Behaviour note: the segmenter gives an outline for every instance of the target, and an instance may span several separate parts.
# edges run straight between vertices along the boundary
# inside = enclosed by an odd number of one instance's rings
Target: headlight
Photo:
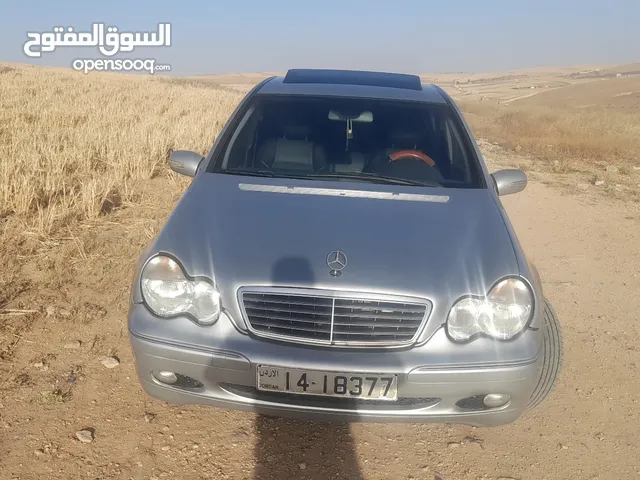
[[[476,334],[484,334],[500,340],[507,340],[514,337],[525,328],[531,317],[533,310],[533,296],[529,287],[522,281],[516,278],[510,278],[501,281],[495,285],[484,299],[472,298],[464,298],[456,302],[449,313],[447,321],[447,330],[450,337],[455,341],[466,341]]]
[[[179,264],[170,257],[159,255],[148,261],[143,269],[141,277],[141,289],[144,300],[152,312],[159,316],[170,317],[182,314],[188,314],[192,316],[201,324],[210,325],[218,319],[220,312],[220,294],[209,282],[202,280],[192,280],[187,278]]]

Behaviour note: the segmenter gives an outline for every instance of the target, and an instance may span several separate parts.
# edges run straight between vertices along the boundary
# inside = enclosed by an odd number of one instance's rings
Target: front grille
[[[415,410],[435,406],[441,399],[436,397],[400,397],[394,402],[382,400],[366,400],[354,398],[346,398],[306,395],[298,395],[286,393],[260,391],[254,387],[223,383],[219,385],[226,391],[242,397],[254,400],[277,403],[295,406],[338,409],[343,410],[376,410],[380,411],[391,410]]]
[[[428,302],[420,303],[406,299],[380,298],[369,295],[364,298],[355,298],[339,293],[333,294],[324,292],[302,293],[263,291],[242,291],[241,301],[245,316],[252,332],[257,335],[297,342],[344,346],[382,346],[411,344],[419,333],[428,313]]]

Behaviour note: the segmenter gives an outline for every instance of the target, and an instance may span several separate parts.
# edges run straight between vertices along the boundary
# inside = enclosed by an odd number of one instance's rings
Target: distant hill
[[[640,75],[635,76],[606,78],[594,80],[589,82],[570,85],[539,93],[534,96],[513,101],[512,106],[524,106],[541,105],[558,108],[575,108],[612,109],[632,113],[640,113]]]
[[[576,65],[560,67],[536,67],[510,70],[499,72],[471,73],[442,73],[420,74],[422,81],[439,84],[457,99],[464,98],[468,100],[489,101],[500,103],[520,102],[530,97],[535,102],[540,95],[545,95],[556,90],[604,79],[617,79],[640,73],[640,62],[622,65]],[[188,77],[193,80],[221,85],[244,92],[260,81],[272,75],[282,75],[286,72],[257,72],[251,73],[203,75]],[[591,103],[598,103],[610,97],[612,98],[611,104],[622,108],[629,105],[628,99],[618,99],[615,95],[635,91],[635,87],[630,86],[627,90],[620,83],[613,87],[606,87],[601,97]],[[586,103],[590,91],[588,87],[584,96],[579,89],[576,93],[580,99],[573,102],[581,105]],[[553,94],[550,99],[558,99]],[[565,91],[558,96],[567,95]]]

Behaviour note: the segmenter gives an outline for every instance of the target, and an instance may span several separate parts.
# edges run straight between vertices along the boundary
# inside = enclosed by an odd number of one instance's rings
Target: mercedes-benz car
[[[173,404],[199,404],[309,420],[395,422],[435,422],[493,426],[513,422],[528,409],[537,406],[551,391],[561,366],[562,346],[559,323],[544,296],[538,271],[525,255],[499,197],[524,190],[528,179],[522,170],[510,169],[490,173],[460,109],[443,89],[414,75],[357,71],[295,69],[260,82],[241,100],[205,157],[189,151],[172,151],[168,162],[174,171],[194,178],[157,236],[143,251],[136,268],[131,291],[128,325],[139,381],[148,395]]]

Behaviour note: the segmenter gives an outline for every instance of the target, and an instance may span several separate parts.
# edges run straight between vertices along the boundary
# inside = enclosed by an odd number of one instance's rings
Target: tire
[[[531,395],[529,404],[527,410],[532,409],[538,406],[551,392],[561,371],[563,360],[563,344],[561,328],[554,310],[550,304],[545,298],[544,323],[542,327],[543,339],[543,363],[540,372],[540,376],[537,384]]]

